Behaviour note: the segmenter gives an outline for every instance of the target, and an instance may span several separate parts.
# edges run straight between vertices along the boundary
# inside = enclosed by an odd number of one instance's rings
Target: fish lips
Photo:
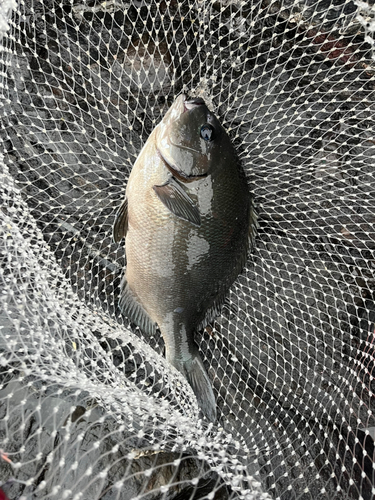
[[[205,106],[205,103],[203,99],[198,97],[187,101],[185,97],[184,103],[185,111],[189,111],[193,109],[198,106]]]

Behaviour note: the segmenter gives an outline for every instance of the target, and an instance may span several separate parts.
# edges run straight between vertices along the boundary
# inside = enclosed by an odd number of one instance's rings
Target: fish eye
[[[212,141],[215,137],[215,133],[214,128],[213,126],[209,124],[206,124],[202,126],[200,130],[200,135],[204,140],[208,142]]]

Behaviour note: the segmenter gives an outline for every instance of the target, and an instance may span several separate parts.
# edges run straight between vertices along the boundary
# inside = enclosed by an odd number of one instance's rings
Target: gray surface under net
[[[374,495],[374,306],[375,218],[374,211],[375,103],[374,52],[375,10],[368,3],[336,1],[176,1],[38,2],[0,3],[1,56],[1,136],[3,148],[0,175],[1,220],[0,260],[0,485],[10,499],[226,499],[230,498],[331,499],[371,499]],[[178,94],[183,91],[193,96],[202,96],[219,117],[236,146],[258,206],[260,227],[255,250],[234,285],[220,317],[195,336],[217,399],[218,424],[210,427],[199,420],[196,400],[185,379],[165,362],[161,335],[150,338],[130,324],[118,309],[119,284],[125,265],[124,247],[112,243],[113,218],[122,200],[130,170],[148,136]]]

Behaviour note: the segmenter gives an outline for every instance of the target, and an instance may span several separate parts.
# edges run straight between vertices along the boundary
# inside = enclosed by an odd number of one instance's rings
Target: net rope
[[[0,4],[1,64],[0,132],[2,141],[0,176],[0,487],[9,499],[212,500],[243,498],[370,500],[375,496],[374,447],[375,235],[374,168],[375,148],[375,10],[372,3],[325,0],[242,1],[236,0],[75,1],[1,0]],[[195,336],[217,400],[218,421],[214,426],[199,419],[196,399],[185,379],[165,361],[163,341],[159,333],[149,338],[122,315],[118,305],[121,278],[126,267],[124,245],[112,242],[114,216],[123,199],[129,173],[145,141],[180,92],[203,97],[225,126],[238,152],[258,208],[260,228],[253,253],[232,288],[221,315]]]

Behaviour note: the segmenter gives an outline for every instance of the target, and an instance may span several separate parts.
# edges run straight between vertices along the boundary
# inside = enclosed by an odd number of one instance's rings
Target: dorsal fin
[[[250,207],[249,218],[249,250],[252,251],[254,247],[255,241],[259,227],[258,218],[258,214],[255,207],[254,200],[253,196],[251,195]]]
[[[248,237],[247,246],[244,246],[243,251],[238,254],[238,259],[233,263],[234,267],[238,267],[238,273],[240,273],[245,265],[248,257],[248,252],[254,249],[255,240],[259,226],[257,219],[258,215],[254,205],[253,196],[250,194],[249,220]],[[218,294],[213,303],[207,310],[204,318],[199,325],[198,329],[204,328],[208,324],[214,321],[216,317],[220,314],[222,308],[227,299],[231,283],[228,283],[227,289],[224,286],[222,291]]]

